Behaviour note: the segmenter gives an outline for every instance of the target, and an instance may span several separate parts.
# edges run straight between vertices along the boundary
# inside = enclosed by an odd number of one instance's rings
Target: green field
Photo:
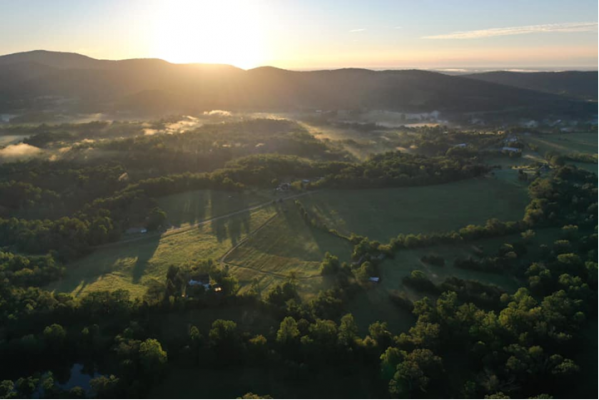
[[[319,275],[319,266],[327,251],[337,256],[343,261],[348,261],[351,254],[351,245],[347,241],[327,233],[309,227],[301,217],[294,204],[290,200],[287,204],[283,205],[278,215],[265,226],[226,256],[224,260],[230,267],[233,273],[247,289],[255,281],[261,291],[267,289],[273,284],[280,283],[288,279],[290,273],[294,272],[301,292],[308,294],[315,293],[326,285]]]
[[[167,214],[167,219],[170,224],[177,227],[192,225],[201,221],[215,217],[225,215],[273,200],[273,196],[271,191],[249,191],[238,193],[224,191],[208,190],[197,190],[166,196],[158,199],[158,204]]]
[[[532,136],[526,138],[526,140],[538,146],[539,148],[539,153],[543,154],[548,151],[552,151],[564,154],[579,152],[580,153],[597,154],[598,135],[595,131],[594,133],[570,133]]]
[[[414,319],[411,314],[395,306],[389,299],[389,294],[394,291],[405,292],[412,301],[422,298],[424,294],[403,285],[402,279],[407,276],[414,270],[421,270],[436,284],[442,283],[445,279],[453,276],[463,279],[476,280],[484,283],[498,286],[509,292],[513,292],[524,284],[513,277],[503,274],[488,273],[461,269],[453,267],[453,261],[457,258],[465,258],[474,255],[475,246],[489,255],[494,255],[502,244],[516,241],[520,239],[519,235],[508,236],[481,240],[463,244],[438,246],[409,250],[402,250],[396,253],[394,258],[384,261],[380,267],[380,283],[371,285],[370,290],[360,294],[351,303],[350,310],[353,314],[360,329],[363,330],[370,324],[377,321],[388,321],[391,329],[395,332],[405,331],[413,325]],[[559,237],[560,229],[544,229],[539,231],[529,247],[529,252],[524,258],[534,260],[538,255],[538,246],[542,243],[551,243]],[[440,267],[424,263],[419,259],[426,255],[436,255],[445,258],[445,266]]]
[[[141,297],[145,293],[147,284],[154,279],[163,282],[169,265],[186,263],[211,258],[216,260],[241,241],[251,232],[267,221],[276,212],[271,206],[227,218],[217,219],[190,229],[159,235],[149,235],[133,241],[125,241],[97,249],[90,255],[68,265],[65,278],[50,285],[48,289],[80,295],[91,291],[125,289],[129,290],[134,297]]]
[[[521,185],[513,184],[497,178],[478,178],[441,185],[387,189],[326,191],[305,197],[300,200],[310,211],[318,215],[330,228],[334,228],[346,235],[354,233],[385,242],[401,233],[421,233],[444,232],[461,228],[469,224],[484,224],[488,219],[497,218],[505,221],[522,219],[525,208],[529,201],[525,188]]]
[[[599,164],[586,163],[574,162],[569,162],[569,164],[575,165],[577,168],[586,170],[590,172],[595,172],[593,173],[597,174],[599,170]]]

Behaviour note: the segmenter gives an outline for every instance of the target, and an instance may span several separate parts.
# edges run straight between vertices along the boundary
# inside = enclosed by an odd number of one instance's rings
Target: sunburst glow
[[[158,57],[177,63],[186,63],[193,62],[230,64],[243,68],[255,67],[264,59],[266,48],[264,27],[266,23],[264,14],[257,3],[240,0],[226,0],[206,1],[181,0],[164,2],[157,11],[155,24],[153,29],[154,39],[152,43],[153,53]]]

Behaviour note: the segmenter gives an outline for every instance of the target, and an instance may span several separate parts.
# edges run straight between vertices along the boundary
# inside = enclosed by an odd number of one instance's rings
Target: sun
[[[177,0],[175,1],[166,1],[158,8],[153,29],[152,53],[158,57],[174,63],[209,63],[230,64],[243,68],[257,67],[265,59],[266,37],[264,28],[266,23],[263,11],[258,3],[246,0]]]

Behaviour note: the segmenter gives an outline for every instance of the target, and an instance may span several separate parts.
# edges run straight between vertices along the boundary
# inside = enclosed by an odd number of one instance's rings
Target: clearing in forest
[[[572,133],[556,134],[538,135],[526,137],[526,140],[538,146],[540,154],[551,151],[566,155],[570,153],[578,153],[597,154],[598,135],[595,131],[594,133]]]
[[[148,285],[153,279],[164,283],[167,269],[171,265],[178,265],[206,259],[217,260],[230,249],[263,224],[277,212],[273,207],[268,206],[256,210],[243,212],[232,217],[215,219],[194,227],[162,235],[152,235],[128,242],[116,243],[97,249],[91,254],[67,266],[67,272],[64,278],[49,285],[48,289],[63,292],[68,292],[78,296],[92,291],[125,289],[131,292],[132,297],[143,297]]]
[[[158,199],[158,204],[161,209],[166,212],[168,223],[175,227],[182,227],[189,226],[204,220],[242,210],[273,200],[274,196],[270,190],[236,192],[212,190],[195,190],[162,197]]]
[[[302,219],[293,200],[288,200],[279,206],[279,211],[276,217],[228,254],[223,260],[229,267],[232,273],[239,279],[240,283],[246,290],[254,283],[259,290],[267,290],[271,285],[281,283],[293,276],[298,284],[300,292],[308,294],[315,294],[326,285],[319,273],[320,264],[327,252],[339,257],[341,261],[348,261],[353,247],[348,241],[311,227]]]
[[[525,187],[512,184],[501,179],[492,177],[466,180],[446,184],[416,187],[361,190],[329,190],[299,199],[310,212],[319,217],[321,221],[345,235],[355,233],[377,241],[386,242],[399,234],[445,232],[458,229],[469,224],[483,224],[492,217],[505,221],[520,220],[529,201]]]
[[[417,270],[423,271],[434,284],[441,284],[446,278],[455,277],[466,280],[475,280],[485,284],[498,286],[507,292],[512,293],[524,284],[515,277],[502,273],[494,273],[454,268],[453,263],[456,258],[462,258],[475,257],[475,250],[483,251],[486,256],[495,256],[501,244],[517,242],[521,240],[520,234],[466,242],[459,244],[441,245],[409,250],[401,250],[395,253],[393,259],[387,259],[379,267],[381,281],[377,284],[371,284],[370,289],[359,293],[351,302],[349,309],[354,316],[361,330],[376,321],[388,321],[393,332],[407,331],[414,324],[414,318],[412,314],[396,306],[390,299],[389,295],[394,292],[403,292],[413,301],[418,300],[426,296],[432,298],[431,294],[418,291],[404,285],[402,279],[410,275],[412,271]],[[551,243],[560,238],[560,230],[555,228],[536,230],[536,236],[527,247],[528,251],[523,257],[525,261],[539,259],[539,246],[543,243]],[[445,261],[445,266],[436,266],[422,262],[421,257],[432,255],[443,257]]]

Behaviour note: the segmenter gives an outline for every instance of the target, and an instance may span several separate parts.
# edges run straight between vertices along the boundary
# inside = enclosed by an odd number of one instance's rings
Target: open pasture
[[[308,295],[316,293],[327,285],[319,275],[320,264],[326,252],[336,255],[343,261],[349,261],[352,248],[350,243],[342,239],[310,227],[306,223],[301,217],[292,200],[280,207],[279,214],[267,224],[229,253],[223,260],[247,291],[254,282],[259,290],[266,290],[273,285],[283,282],[293,275],[299,286],[300,292]]]
[[[460,244],[435,246],[409,250],[403,250],[396,252],[394,258],[385,260],[379,268],[381,281],[377,284],[371,284],[370,289],[359,294],[350,304],[350,312],[352,312],[361,331],[365,332],[369,324],[378,321],[388,321],[390,329],[394,332],[406,331],[412,326],[415,320],[412,314],[394,305],[388,297],[394,291],[405,292],[412,301],[418,300],[426,296],[435,297],[405,286],[401,280],[409,275],[414,270],[419,270],[425,273],[433,283],[439,284],[449,277],[456,277],[466,280],[475,280],[486,284],[499,286],[508,293],[512,293],[524,284],[516,278],[508,275],[460,269],[453,266],[453,261],[457,258],[466,258],[474,255],[475,247],[481,250],[488,256],[493,256],[502,244],[520,241],[520,235],[511,235],[507,236],[480,240]],[[539,244],[544,243],[550,243],[559,238],[560,229],[543,229],[536,231],[536,236],[528,247],[528,253],[524,256],[525,260],[535,260],[539,255]],[[421,261],[422,256],[438,255],[445,259],[445,266],[434,266]]]
[[[598,135],[595,131],[591,133],[574,133],[554,134],[531,136],[525,139],[539,148],[539,153],[544,154],[545,152],[552,151],[566,155],[570,153],[578,153],[597,154]]]
[[[386,189],[358,190],[329,190],[305,197],[300,200],[309,211],[317,216],[331,228],[336,229],[344,235],[354,233],[384,242],[399,234],[444,232],[461,228],[469,224],[484,224],[488,219],[495,218],[506,221],[522,219],[525,206],[529,200],[524,187],[510,183],[498,178],[479,178],[446,184],[429,186]]]
[[[274,197],[270,191],[247,191],[240,193],[212,190],[196,190],[162,197],[158,199],[158,206],[167,213],[167,219],[169,223],[175,227],[182,227],[194,224],[204,220],[224,215],[251,207],[270,201]]]
[[[92,291],[125,289],[130,291],[133,297],[142,297],[152,279],[163,282],[169,265],[178,265],[211,258],[217,260],[231,248],[240,242],[250,233],[266,222],[276,212],[271,206],[243,213],[228,218],[216,219],[198,226],[161,235],[149,234],[136,240],[125,241],[97,249],[91,254],[67,266],[67,272],[65,278],[51,284],[47,289],[63,292],[68,292],[78,296]]]

